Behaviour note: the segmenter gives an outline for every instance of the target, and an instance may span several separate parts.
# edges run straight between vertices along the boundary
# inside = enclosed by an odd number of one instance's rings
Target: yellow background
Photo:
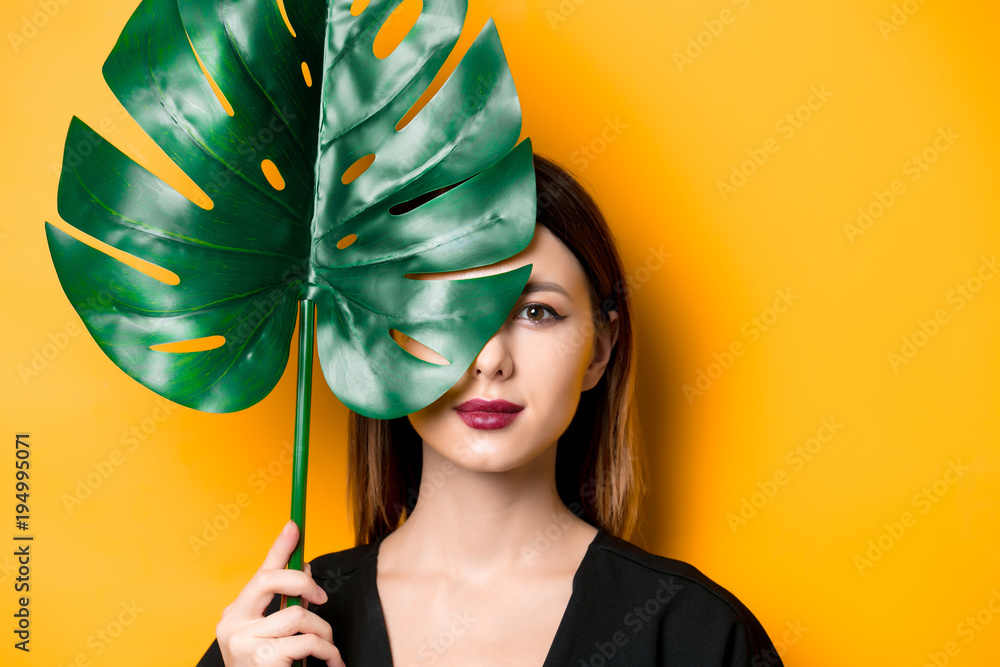
[[[689,561],[740,597],[758,617],[790,665],[924,665],[935,654],[939,664],[988,665],[1000,654],[1000,619],[986,607],[1000,584],[997,554],[1000,283],[987,268],[1000,249],[997,197],[997,4],[985,2],[730,0],[612,2],[599,0],[473,1],[457,52],[464,52],[489,15],[496,21],[520,96],[525,128],[537,151],[567,164],[588,184],[609,216],[632,280],[639,316],[641,417],[656,486],[635,541],[650,551]],[[137,0],[6,0],[0,13],[3,140],[0,263],[3,320],[1,497],[6,537],[0,539],[0,663],[67,666],[81,654],[95,665],[193,665],[212,639],[218,616],[254,572],[288,514],[291,469],[281,458],[293,429],[294,363],[264,402],[238,414],[212,415],[162,403],[113,365],[85,332],[56,280],[42,225],[57,220],[56,189],[66,130],[74,114],[175,184],[180,177],[114,102],[100,69]],[[315,379],[306,558],[352,546],[345,505],[345,412],[318,373]],[[32,653],[13,650],[13,439],[18,430],[32,433]],[[243,493],[251,502],[196,554],[189,542]],[[81,504],[68,508],[63,501],[90,472],[113,469]],[[131,603],[141,610],[110,645],[98,639]],[[894,199],[866,229],[853,229],[859,209]],[[61,342],[37,376],[18,373],[47,345]],[[749,173],[735,191],[719,192],[737,169]],[[913,157],[927,152],[927,170],[914,171]],[[782,290],[791,304],[769,312]],[[841,424],[830,437],[821,420]],[[725,358],[735,342],[744,353]],[[39,20],[45,4],[58,10]],[[10,34],[32,36],[13,45]]]

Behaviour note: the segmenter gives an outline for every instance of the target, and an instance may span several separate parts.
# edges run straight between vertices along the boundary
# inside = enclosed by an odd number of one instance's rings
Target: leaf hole
[[[338,249],[344,249],[348,247],[354,243],[358,237],[357,235],[352,233],[342,238],[336,245]]]
[[[392,54],[409,33],[419,18],[423,8],[423,0],[403,0],[391,13],[380,28],[373,42],[373,54],[380,59],[384,59]]]
[[[59,229],[85,244],[160,282],[170,285],[178,285],[180,281],[179,275],[169,270],[114,247],[80,230],[65,223],[57,225]]]
[[[351,6],[350,10],[351,16],[359,16],[368,6],[371,0],[354,0]]]
[[[400,131],[409,124],[412,120],[430,101],[439,91],[443,85],[453,72],[455,68],[454,64],[448,65],[457,54],[453,51],[428,87],[399,120],[394,127],[395,131]],[[460,61],[464,54],[458,54],[457,60]]]
[[[403,215],[434,199],[464,182],[464,180],[457,183],[449,185],[424,193],[412,199],[392,205],[388,210],[391,216]]]
[[[273,188],[277,190],[283,190],[285,186],[285,182],[280,172],[275,164],[269,159],[264,159],[261,163],[261,168],[265,177]]]
[[[224,111],[232,118],[234,115],[234,110],[226,97],[212,76],[208,71],[197,52],[189,36],[188,37],[189,44],[203,74],[210,85]]]
[[[342,176],[342,183],[346,185],[352,182],[362,175],[371,165],[375,159],[375,154],[373,153],[360,158],[347,169]]]
[[[307,63],[303,61],[301,64],[302,74],[307,87],[312,87],[312,78],[310,70]]]
[[[397,344],[405,351],[420,360],[438,365],[451,365],[451,362],[430,348],[397,330],[393,329],[389,329],[390,335]]]
[[[283,0],[276,0],[283,20],[288,30],[293,37],[297,36],[295,31],[291,24],[289,19],[287,13]]]
[[[428,86],[420,96],[395,124],[394,129],[401,132],[413,119],[435,96],[454,72],[458,64],[462,61],[466,54],[464,50],[460,50],[458,44],[456,44]],[[475,101],[474,97],[489,96],[489,91],[483,93],[479,84],[486,84],[489,80],[481,74],[476,80],[477,90],[469,92],[469,98]]]
[[[101,129],[117,139],[103,138],[154,177],[147,185],[145,194],[136,189],[135,196],[154,206],[166,205],[171,208],[178,205],[177,195],[203,210],[208,211],[214,208],[214,201],[138,124],[123,105],[120,112],[122,122],[116,127],[109,119],[101,120]],[[99,134],[77,116],[72,116],[71,128],[78,123],[86,129],[73,145],[65,145],[61,166],[57,163],[52,164],[53,171],[57,171],[61,177],[76,176],[81,169],[93,169],[92,164],[85,159],[103,139]],[[158,97],[147,92],[133,91],[142,104],[159,104]],[[123,97],[122,104],[135,105],[136,101]]]
[[[515,255],[491,264],[450,271],[438,272],[412,273],[404,274],[404,278],[415,280],[466,280],[501,274],[526,266],[530,269],[534,265],[530,263],[519,266],[517,264],[523,253],[528,252],[526,248]]]
[[[152,350],[173,353],[200,352],[219,348],[225,344],[226,341],[223,335],[213,335],[200,338],[174,342],[157,344],[148,347]]]

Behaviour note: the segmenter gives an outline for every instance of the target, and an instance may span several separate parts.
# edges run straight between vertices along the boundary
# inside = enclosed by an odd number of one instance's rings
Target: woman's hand
[[[222,618],[216,627],[217,642],[227,667],[289,667],[293,660],[313,656],[326,661],[328,667],[347,667],[333,642],[331,625],[308,609],[308,602],[321,604],[327,601],[327,593],[312,579],[308,564],[305,572],[285,568],[298,540],[298,526],[289,520],[271,547],[262,565],[233,602],[223,610]],[[268,616],[262,615],[275,594],[302,597],[303,605],[283,608]]]

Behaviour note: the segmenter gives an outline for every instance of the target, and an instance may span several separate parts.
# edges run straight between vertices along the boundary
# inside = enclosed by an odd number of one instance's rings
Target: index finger
[[[285,525],[280,533],[270,548],[260,569],[284,569],[289,561],[290,557],[298,542],[299,532],[297,524],[290,519]]]

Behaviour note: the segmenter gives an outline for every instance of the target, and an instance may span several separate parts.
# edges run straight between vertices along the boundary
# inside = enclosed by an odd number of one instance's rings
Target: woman
[[[351,414],[349,460],[351,505],[358,547],[313,559],[305,572],[284,569],[298,538],[297,526],[288,521],[257,573],[223,614],[215,640],[199,665],[285,665],[310,655],[307,665],[367,667],[422,665],[586,666],[617,665],[749,666],[782,665],[773,645],[754,616],[737,598],[688,564],[647,553],[626,541],[636,525],[645,476],[633,404],[636,355],[630,299],[621,262],[602,214],[581,185],[555,163],[535,155],[538,210],[535,235],[526,250],[499,264],[460,273],[463,278],[532,265],[530,278],[509,319],[489,341],[461,379],[434,403],[402,419],[382,421]],[[431,361],[435,354],[409,338],[398,342],[417,356]],[[279,609],[280,595],[301,595],[305,606]]]

